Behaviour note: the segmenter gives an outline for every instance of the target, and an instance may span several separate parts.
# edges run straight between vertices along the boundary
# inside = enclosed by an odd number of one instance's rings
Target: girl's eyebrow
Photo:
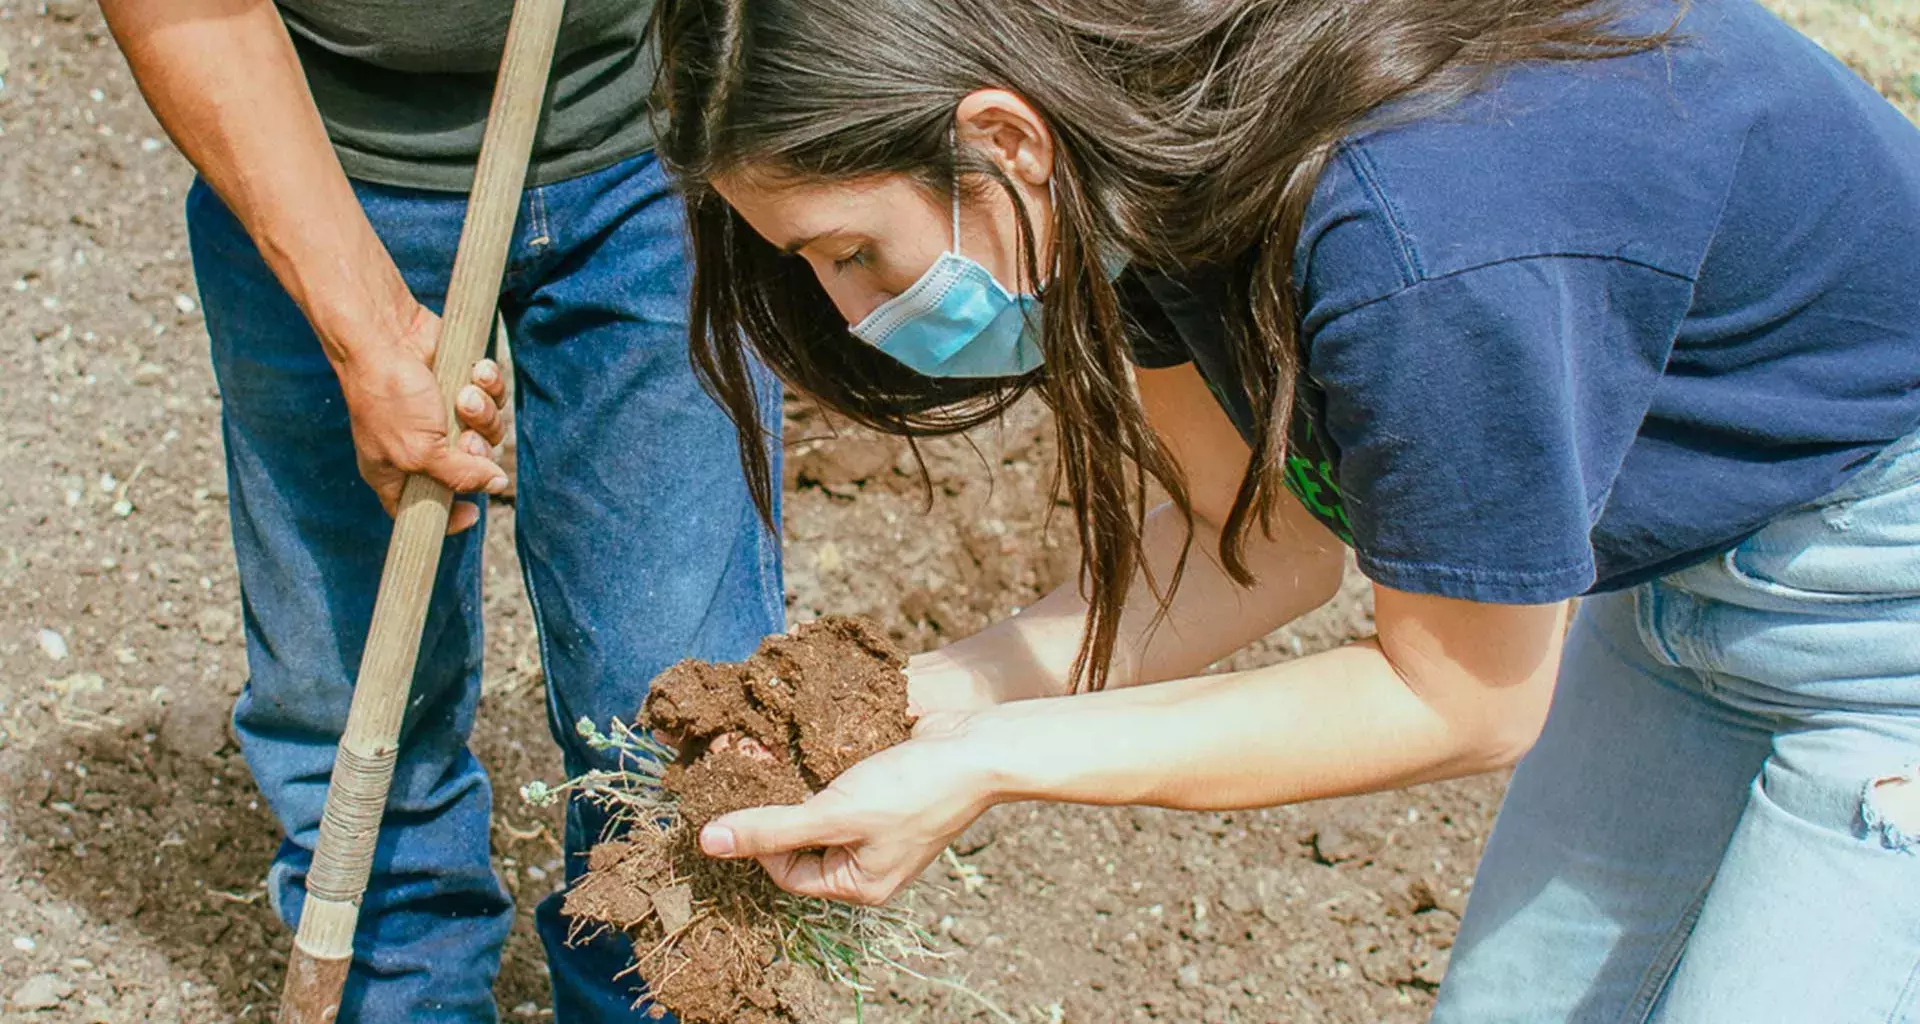
[[[833,228],[807,235],[789,242],[781,247],[781,252],[786,255],[793,255],[822,238],[845,231],[845,224]]]

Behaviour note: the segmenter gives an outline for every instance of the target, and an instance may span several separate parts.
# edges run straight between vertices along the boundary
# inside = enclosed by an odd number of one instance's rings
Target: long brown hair
[[[1057,417],[1059,477],[1075,511],[1090,620],[1072,682],[1104,685],[1129,584],[1139,567],[1149,477],[1192,519],[1183,477],[1150,430],[1133,389],[1126,321],[1098,254],[1116,248],[1145,268],[1215,267],[1230,280],[1229,340],[1255,413],[1251,462],[1221,535],[1219,557],[1235,581],[1251,583],[1243,548],[1251,524],[1267,529],[1282,488],[1286,433],[1301,356],[1293,255],[1310,197],[1338,142],[1358,131],[1428,115],[1476,88],[1491,70],[1516,61],[1607,59],[1662,45],[1669,33],[1625,34],[1609,0],[662,0],[657,5],[659,154],[684,187],[693,246],[692,357],[699,376],[735,420],[752,496],[765,514],[773,507],[768,454],[748,349],[789,385],[856,423],[912,438],[964,430],[996,416],[1028,389],[1037,389]],[[1043,280],[1043,369],[1018,379],[964,380],[922,377],[852,337],[807,265],[760,239],[706,183],[741,169],[816,182],[905,174],[935,197],[999,186],[1014,199],[1029,280]],[[1044,116],[1056,139],[1054,244],[1043,276],[1019,191],[994,167],[948,145],[955,107],[968,93],[998,87],[1021,95]],[[1165,604],[1179,578],[1151,582]]]

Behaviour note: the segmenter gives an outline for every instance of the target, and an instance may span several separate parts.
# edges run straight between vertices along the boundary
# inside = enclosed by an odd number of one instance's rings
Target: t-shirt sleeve
[[[1191,362],[1192,356],[1178,331],[1137,270],[1129,267],[1121,273],[1114,283],[1134,361],[1137,366],[1147,369],[1163,369]]]
[[[1415,282],[1344,312],[1308,316],[1309,371],[1325,395],[1325,429],[1338,453],[1337,473],[1360,567],[1369,578],[1395,589],[1497,603],[1547,603],[1584,593],[1596,580],[1590,533],[1645,416],[1688,294],[1686,281],[1636,263],[1608,258],[1537,256],[1509,260]]]

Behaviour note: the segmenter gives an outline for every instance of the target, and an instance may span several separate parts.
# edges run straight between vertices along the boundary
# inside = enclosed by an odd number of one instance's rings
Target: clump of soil
[[[771,637],[745,662],[716,664],[686,659],[654,679],[640,719],[648,729],[679,739],[680,759],[667,771],[665,787],[679,797],[681,816],[697,829],[717,816],[746,807],[800,802],[862,759],[905,740],[910,732],[902,651],[875,626],[863,619],[829,617],[798,627],[792,634]]]
[[[661,777],[676,813],[667,822],[639,822],[624,836],[595,847],[586,873],[566,896],[565,911],[576,920],[626,931],[635,943],[637,973],[648,981],[653,999],[688,1024],[818,1024],[829,1016],[820,975],[790,958],[782,903],[791,903],[754,864],[711,860],[698,852],[698,829],[720,815],[748,807],[801,802],[854,764],[909,737],[904,653],[876,627],[863,619],[828,617],[765,640],[753,656],[740,663],[680,662],[656,678],[639,717],[642,726],[677,741],[679,754]]]

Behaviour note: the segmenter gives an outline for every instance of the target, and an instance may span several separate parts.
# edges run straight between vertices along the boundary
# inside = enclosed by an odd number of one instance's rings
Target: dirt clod
[[[853,764],[909,737],[904,653],[871,623],[849,618],[825,618],[766,641],[743,663],[680,662],[655,679],[640,718],[645,727],[678,740],[679,758],[663,773],[662,786],[676,798],[677,819],[660,827],[641,826],[592,850],[588,872],[566,896],[565,912],[580,922],[624,930],[635,940],[638,974],[650,982],[653,998],[688,1024],[817,1024],[828,1018],[824,981],[784,956],[783,897],[755,864],[711,860],[697,852],[697,830],[717,816],[743,808],[803,801]]]
[[[728,809],[804,799],[805,793],[794,794],[788,765],[799,772],[808,791],[820,790],[856,762],[906,739],[912,729],[906,699],[903,651],[875,626],[863,619],[829,617],[798,626],[790,635],[768,637],[752,657],[738,664],[713,664],[690,660],[678,663],[654,681],[643,712],[643,723],[658,733],[681,738],[684,768],[697,768],[716,757],[730,764],[707,771],[684,771],[668,786],[688,802]],[[724,792],[744,775],[758,776],[764,790],[795,796],[791,799],[731,801]],[[732,735],[748,737],[769,756],[760,758],[719,742]],[[698,825],[708,821],[689,807],[682,812]]]
[[[710,750],[690,764],[676,764],[668,768],[664,785],[680,795],[680,814],[695,829],[724,814],[749,807],[802,803],[811,793],[798,767],[784,751],[773,753],[760,748],[755,753],[742,745]]]

